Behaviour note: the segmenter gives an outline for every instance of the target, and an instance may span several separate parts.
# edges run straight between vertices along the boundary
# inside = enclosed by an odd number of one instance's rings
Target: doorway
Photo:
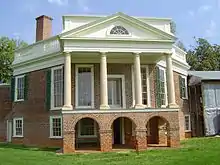
[[[122,124],[123,126],[122,122],[122,118],[119,118],[115,120],[113,124],[113,136],[114,134],[113,138],[114,136],[113,143],[114,144],[118,145],[123,143],[123,138],[122,140],[123,134],[122,136],[123,131],[122,131],[123,129]]]

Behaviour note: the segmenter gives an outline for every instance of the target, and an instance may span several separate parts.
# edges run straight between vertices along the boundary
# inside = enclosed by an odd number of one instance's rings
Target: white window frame
[[[183,99],[188,99],[188,95],[187,82],[187,77],[182,75],[181,76],[180,74],[181,78],[185,79],[185,92],[186,96],[184,97],[180,97]],[[179,84],[180,84],[180,83],[179,82]]]
[[[50,138],[63,138],[63,121],[62,116],[56,115],[58,116],[50,116]],[[53,136],[53,119],[61,119],[61,136]]]
[[[107,74],[107,79],[112,78],[120,78],[121,80],[122,85],[121,83],[122,90],[121,88],[122,92],[122,107],[120,108],[126,109],[126,100],[125,85],[125,76],[121,74],[116,74],[118,75],[114,74],[109,74],[108,76]]]
[[[81,138],[96,138],[97,136],[97,125],[95,120],[93,120],[94,126],[94,135],[81,135],[81,121],[83,120],[80,120],[78,124],[78,137]]]
[[[191,132],[191,119],[190,115],[184,115],[184,128],[185,132]],[[188,117],[189,119],[189,128],[190,129],[186,130],[186,122],[185,117]]]
[[[151,106],[151,100],[150,85],[150,80],[149,69],[149,65],[141,65],[141,68],[146,68],[146,79],[147,83],[146,81],[147,85],[147,105],[145,105],[145,106],[150,108]],[[135,104],[135,91],[134,76],[134,67],[132,64],[131,68],[132,76],[132,95],[133,101],[132,105],[134,108]]]
[[[55,107],[54,104],[55,104],[54,99],[54,71],[59,69],[63,69],[63,73],[64,75],[64,70],[63,66],[59,66],[51,68],[51,109],[49,110],[59,110],[64,106],[59,107]],[[64,92],[63,94],[63,100],[64,98]],[[63,83],[63,87],[64,89],[64,85]]]
[[[78,109],[85,109],[89,108],[93,109],[94,107],[94,65],[84,65],[78,64],[80,65],[75,65],[75,85],[76,83],[75,88],[75,108]],[[91,106],[79,106],[78,103],[78,69],[80,68],[84,68],[82,67],[91,68],[91,76],[92,74],[91,79]]]
[[[23,117],[16,117],[14,118],[13,119],[13,137],[18,137],[22,138],[23,136],[24,131],[24,127],[23,124],[24,126]],[[16,135],[16,121],[17,121],[20,120],[22,121],[22,135]]]
[[[23,84],[24,82],[24,89],[25,87],[25,75],[19,75],[21,76],[16,76],[15,79],[15,90],[14,94],[15,102],[24,101],[24,97],[23,99],[17,99],[17,97],[18,91],[17,93],[18,85],[18,80],[19,78],[23,78],[24,80]],[[23,94],[25,92],[23,88]]]
[[[165,105],[161,105],[161,108],[166,108],[168,104],[168,100],[167,91],[167,81],[166,72],[166,68],[162,67],[157,65],[159,69],[159,70],[163,70],[164,72],[164,79],[165,83],[164,84],[165,88],[164,86],[165,90]]]

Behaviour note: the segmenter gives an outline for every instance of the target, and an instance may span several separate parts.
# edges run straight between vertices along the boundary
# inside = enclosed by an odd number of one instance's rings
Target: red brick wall
[[[60,114],[60,111],[50,111],[46,109],[45,99],[46,97],[46,70],[40,70],[38,71],[32,72],[28,74],[28,99],[24,101],[20,102],[14,102],[13,105],[13,113],[11,117],[12,119],[15,117],[23,117],[24,123],[24,138],[12,138],[12,142],[17,143],[22,143],[26,145],[30,145],[47,146],[58,146],[56,147],[62,146],[62,139],[51,139],[49,138],[50,134],[49,119],[50,115],[53,115]]]
[[[5,117],[11,112],[12,108],[11,106],[12,106],[11,102],[10,93],[10,86],[8,85],[2,85],[4,84],[0,85],[0,142],[5,141],[6,139],[6,122]]]

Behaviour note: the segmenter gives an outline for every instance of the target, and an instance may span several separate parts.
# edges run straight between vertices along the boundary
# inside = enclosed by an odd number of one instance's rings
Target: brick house
[[[75,150],[87,148],[96,149],[103,151],[110,151],[115,148],[137,148],[143,150],[150,146],[159,146],[178,147],[181,139],[191,136],[190,121],[188,109],[187,90],[187,71],[189,67],[186,61],[186,53],[174,45],[176,38],[170,31],[170,25],[171,19],[161,18],[132,17],[119,12],[109,16],[83,16],[67,15],[62,17],[63,23],[63,31],[59,34],[52,37],[52,18],[43,15],[37,18],[36,37],[36,43],[16,51],[13,66],[13,76],[11,85],[13,102],[12,111],[7,118],[7,123],[12,123],[12,137],[8,141],[28,145],[62,147],[64,153],[74,152]]]

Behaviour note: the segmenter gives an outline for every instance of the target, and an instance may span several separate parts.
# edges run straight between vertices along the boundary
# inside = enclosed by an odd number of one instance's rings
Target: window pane
[[[17,78],[17,100],[24,99],[24,77],[19,77],[21,78]]]
[[[16,121],[15,119],[15,135],[18,136],[22,136],[23,129],[22,126],[22,120],[17,119]]]
[[[142,103],[145,105],[147,105],[147,68],[145,67],[141,67],[141,71],[142,83]]]
[[[185,116],[185,130],[190,130],[190,123],[189,116]]]
[[[86,68],[86,67],[84,68],[78,68],[78,105],[81,106],[91,106],[92,98],[92,86],[91,88],[92,80],[92,76],[91,69],[90,67]]]
[[[63,105],[63,68],[60,68],[53,71],[53,82],[54,92],[53,90],[54,94],[54,107],[62,107]]]
[[[52,121],[52,135],[55,136],[62,136],[61,133],[61,128],[62,130],[61,125],[61,118],[53,118]]]

